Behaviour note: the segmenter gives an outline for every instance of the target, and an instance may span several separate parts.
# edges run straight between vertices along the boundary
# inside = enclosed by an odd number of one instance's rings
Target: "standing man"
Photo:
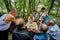
[[[40,19],[41,21],[42,17],[45,17],[46,22],[48,19],[48,14],[45,10],[45,7],[43,7],[42,9],[41,7]]]
[[[11,22],[17,23],[16,22],[15,18],[16,12],[17,11],[13,9],[9,11],[8,14],[5,14],[0,17],[0,40],[8,40],[8,30],[10,26]]]

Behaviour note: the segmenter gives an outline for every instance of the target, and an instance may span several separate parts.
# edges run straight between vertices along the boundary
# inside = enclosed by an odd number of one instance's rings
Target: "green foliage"
[[[49,11],[50,6],[51,8],[51,4],[52,0],[7,0],[3,1],[5,0],[0,0],[0,13],[2,16],[3,12],[7,12],[8,10],[6,9],[10,9],[15,8],[17,11],[17,17],[23,17],[27,22],[27,19],[30,13],[33,13],[33,11],[35,8],[38,12],[40,15],[40,11],[41,7],[45,7],[47,12],[48,11]],[[59,20],[60,20],[60,19],[59,19],[58,19],[60,16],[60,0],[55,0],[52,6],[53,6],[51,10],[50,9],[50,14],[54,14],[52,15],[50,15],[50,20],[51,18],[55,18],[58,20],[57,24],[59,25],[60,24]],[[42,5],[40,8],[40,9],[37,7],[40,5]],[[56,17],[57,14],[59,17]],[[37,8],[39,9],[38,11]]]

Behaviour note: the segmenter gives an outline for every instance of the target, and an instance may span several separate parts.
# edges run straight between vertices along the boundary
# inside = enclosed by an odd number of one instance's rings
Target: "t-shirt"
[[[47,13],[47,12],[42,13],[41,11],[40,21],[42,17],[46,17]]]
[[[36,18],[37,20],[38,16],[38,13],[37,13],[33,15],[35,19]]]

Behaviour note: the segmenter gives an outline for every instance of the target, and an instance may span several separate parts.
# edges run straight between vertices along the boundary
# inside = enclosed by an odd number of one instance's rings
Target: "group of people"
[[[42,9],[41,7],[41,12],[39,16],[41,17],[38,19],[38,14],[36,10],[35,9],[32,15],[31,13],[29,17],[28,18],[28,22],[26,24],[25,21],[23,18],[19,18],[17,19],[15,18],[16,14],[16,10],[13,9],[8,12],[8,14],[5,14],[0,17],[0,40],[8,40],[8,29],[11,28],[10,26],[12,22],[13,23],[16,25],[12,27],[14,27],[15,27],[13,31],[12,32],[12,40],[60,40],[60,30],[57,24],[56,25],[56,20],[54,19],[48,20],[49,18],[48,17],[48,13],[46,12],[44,6]]]

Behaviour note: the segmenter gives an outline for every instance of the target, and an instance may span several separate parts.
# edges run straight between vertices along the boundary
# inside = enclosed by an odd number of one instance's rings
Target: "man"
[[[17,25],[16,23],[17,27],[14,31],[13,33],[12,40],[33,40],[31,37],[32,33],[31,35],[30,33],[26,28],[24,21],[24,19],[19,19],[22,21],[17,21]]]
[[[49,27],[48,33],[51,34],[54,39],[55,40],[60,40],[60,30],[57,24],[56,25],[56,21],[52,19],[53,20],[49,20],[48,23],[48,29]]]
[[[39,20],[43,19],[41,18],[44,17],[45,17],[45,21],[48,21],[48,14],[49,13],[45,12],[45,7],[43,7],[42,9],[41,7],[40,19]]]
[[[34,36],[34,40],[53,40],[51,36],[52,35],[50,35],[46,33],[48,29],[47,25],[43,24],[40,26],[40,31],[39,29],[40,32],[38,34]]]
[[[13,9],[9,11],[8,14],[5,14],[0,17],[0,40],[8,40],[8,30],[10,26],[11,22],[17,23],[16,22],[15,18],[16,12],[17,11]]]
[[[33,13],[35,13],[33,15],[36,21],[38,20],[38,14],[36,10],[35,9]]]

